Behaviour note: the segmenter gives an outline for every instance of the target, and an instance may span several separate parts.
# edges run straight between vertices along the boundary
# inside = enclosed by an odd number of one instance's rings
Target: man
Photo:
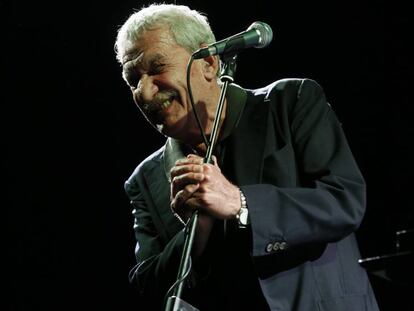
[[[186,67],[193,51],[216,41],[206,18],[189,7],[163,4],[149,6],[131,15],[119,31],[116,44],[117,57],[123,68],[123,77],[130,87],[136,104],[146,118],[159,132],[168,137],[165,145],[142,162],[124,185],[133,206],[137,244],[136,251],[137,265],[131,272],[131,278],[138,286],[142,301],[146,301],[148,310],[162,310],[168,290],[176,279],[184,242],[184,227],[194,210],[199,210],[199,214],[192,254],[192,271],[186,282],[182,298],[201,310],[378,310],[366,273],[358,264],[359,252],[353,232],[358,228],[365,211],[365,183],[351,153],[340,125],[317,82],[305,79],[288,79],[277,81],[259,90],[247,90],[235,85],[229,86],[219,127],[219,135],[214,164],[203,164],[206,148],[190,101],[186,78]],[[190,76],[196,111],[206,135],[210,135],[221,88],[218,78],[221,63],[216,55],[192,62]]]

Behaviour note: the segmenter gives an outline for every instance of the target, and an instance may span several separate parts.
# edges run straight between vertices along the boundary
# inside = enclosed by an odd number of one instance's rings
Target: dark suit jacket
[[[366,273],[358,264],[359,252],[353,232],[358,228],[365,212],[365,183],[348,146],[343,131],[320,86],[315,81],[304,79],[284,79],[258,90],[245,90],[247,97],[243,112],[237,126],[225,142],[224,173],[228,172],[229,179],[240,187],[246,196],[251,224],[250,229],[252,241],[250,252],[255,272],[263,294],[271,310],[378,310]],[[170,212],[168,172],[179,152],[175,140],[168,139],[166,145],[142,162],[124,186],[134,208],[135,230],[137,241],[136,255],[138,264],[131,272],[131,278],[135,280],[144,296],[162,302],[163,295],[175,280],[184,240],[183,226]]]

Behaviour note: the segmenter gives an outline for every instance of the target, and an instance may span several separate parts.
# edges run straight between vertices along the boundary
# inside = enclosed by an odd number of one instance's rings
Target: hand
[[[171,171],[171,207],[173,211],[180,215],[183,219],[187,220],[191,215],[194,210],[198,209],[201,213],[209,215],[215,218],[224,219],[234,218],[240,210],[240,200],[239,189],[225,178],[217,164],[217,162],[213,156],[214,165],[203,163],[203,158],[191,154],[186,158],[178,160]]]
[[[239,211],[241,206],[239,189],[228,181],[221,172],[221,171],[214,156],[214,165],[204,163],[202,158],[191,154],[186,158],[178,160],[171,171],[171,208],[173,212],[177,214],[186,222],[195,210],[199,210],[198,224],[195,236],[194,247],[192,252],[195,257],[199,256],[204,252],[215,218],[227,219],[228,218],[234,218]]]
[[[176,214],[186,223],[194,211],[188,206],[186,206],[186,202],[200,186],[200,182],[204,179],[203,168],[202,169],[203,159],[189,155],[185,158],[176,161],[175,166],[170,170],[171,182],[171,189],[170,193],[171,207],[172,211]]]

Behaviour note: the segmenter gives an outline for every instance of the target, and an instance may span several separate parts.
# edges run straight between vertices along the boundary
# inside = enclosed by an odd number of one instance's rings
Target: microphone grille
[[[255,21],[248,29],[248,30],[253,29],[257,30],[259,33],[260,39],[256,46],[254,47],[259,48],[263,48],[269,45],[273,38],[273,32],[270,26],[267,24],[263,22]]]

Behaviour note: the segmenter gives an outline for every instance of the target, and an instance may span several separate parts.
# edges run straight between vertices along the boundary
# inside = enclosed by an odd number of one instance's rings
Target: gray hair
[[[196,10],[192,10],[186,6],[169,4],[153,4],[132,14],[123,25],[119,29],[115,45],[116,58],[121,64],[127,47],[136,42],[144,31],[156,29],[162,26],[167,26],[170,31],[172,37],[176,43],[184,48],[191,54],[199,48],[201,44],[209,44],[216,41],[206,16]]]

